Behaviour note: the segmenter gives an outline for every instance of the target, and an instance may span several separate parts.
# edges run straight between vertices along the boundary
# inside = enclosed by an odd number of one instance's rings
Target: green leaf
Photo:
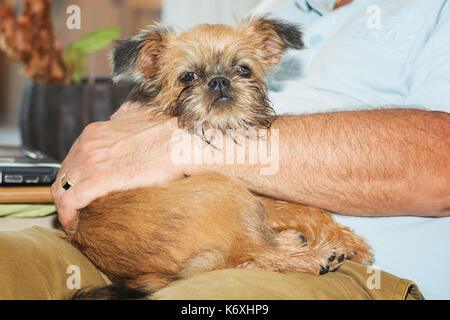
[[[52,214],[56,212],[55,206],[51,204],[0,204],[0,217],[7,216],[18,218],[34,218],[46,216]]]
[[[84,53],[80,53],[77,59],[77,62],[75,67],[73,71],[72,72],[71,78],[74,83],[81,83],[83,76],[85,72],[87,61],[87,54]]]
[[[122,28],[103,28],[105,29],[100,29],[89,33],[85,35],[81,38],[70,45],[69,47],[73,47],[82,52],[86,53],[95,51],[106,47],[119,36],[122,32]]]
[[[84,74],[87,62],[87,53],[96,51],[108,46],[113,41],[122,33],[122,28],[104,28],[89,33],[83,36],[83,37],[67,46],[63,53],[63,59],[71,75],[72,82],[77,83],[81,82]]]
[[[69,46],[63,53],[63,59],[71,75],[71,79],[73,83],[80,83],[84,74],[86,66],[87,60],[87,54],[82,52],[73,46]]]

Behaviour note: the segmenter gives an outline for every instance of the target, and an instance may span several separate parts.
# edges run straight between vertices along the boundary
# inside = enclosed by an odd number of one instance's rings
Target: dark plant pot
[[[80,84],[42,84],[34,82],[28,82],[25,92],[22,105],[20,123],[22,140],[24,145],[35,148],[59,161],[64,159],[70,148],[85,126],[92,122],[108,120],[111,116],[125,100],[132,87],[131,83],[112,84],[111,79],[97,79],[94,84],[89,84],[85,81]]]

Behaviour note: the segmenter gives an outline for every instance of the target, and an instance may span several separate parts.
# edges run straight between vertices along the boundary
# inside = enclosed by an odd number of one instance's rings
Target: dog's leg
[[[336,270],[342,263],[345,258],[363,264],[370,264],[374,255],[369,252],[370,248],[363,239],[354,233],[347,227],[342,226],[337,223],[329,212],[319,209],[267,198],[260,198],[265,205],[266,225],[276,233],[275,238],[279,246],[273,250],[267,250],[258,255],[253,259],[241,265],[240,267],[247,268],[270,269],[276,271],[296,271],[320,274]]]

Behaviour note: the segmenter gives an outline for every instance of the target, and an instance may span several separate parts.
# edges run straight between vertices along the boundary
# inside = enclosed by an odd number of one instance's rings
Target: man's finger
[[[59,202],[57,207],[59,220],[64,229],[67,231],[71,230],[71,226],[77,215],[79,210],[89,205],[92,201],[105,195],[108,193],[108,189],[102,188],[98,181],[91,179],[84,179],[82,182],[76,183],[67,190],[63,191],[60,197]]]

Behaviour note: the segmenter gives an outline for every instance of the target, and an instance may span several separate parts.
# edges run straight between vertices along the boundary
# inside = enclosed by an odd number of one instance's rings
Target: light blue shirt
[[[285,4],[275,9],[272,16],[302,25],[306,49],[287,53],[280,70],[269,76],[271,90],[269,94],[277,114],[297,114],[374,108],[394,106],[450,112],[450,2],[445,0],[357,0],[333,12],[334,0],[290,0]],[[337,221],[352,228],[359,234],[365,237],[374,249],[376,266],[385,271],[415,281],[427,299],[450,299],[450,218],[391,217],[371,218],[334,215]]]
[[[332,10],[335,0],[292,0],[274,11],[274,16],[303,25],[305,49],[288,54],[288,62],[289,73],[281,68],[271,86],[284,92],[271,92],[271,99],[278,113],[309,113],[334,109],[351,109],[357,106],[414,105],[429,109],[450,112],[450,3],[445,0],[357,0],[337,10]],[[284,72],[292,79],[282,81]],[[299,70],[296,75],[291,75],[296,66]]]

